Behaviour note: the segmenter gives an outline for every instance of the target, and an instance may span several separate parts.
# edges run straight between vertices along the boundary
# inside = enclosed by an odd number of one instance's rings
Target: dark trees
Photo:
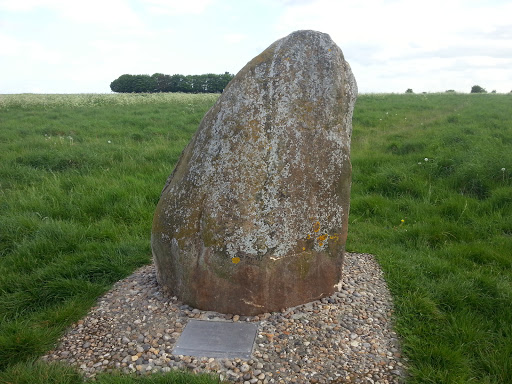
[[[128,93],[136,93],[145,92],[149,93],[158,92],[173,92],[196,93],[221,93],[234,76],[226,72],[219,75],[215,74],[191,75],[186,76],[177,74],[171,76],[160,73],[156,73],[151,76],[147,75],[134,75],[124,74],[110,84],[110,87],[113,92]]]
[[[485,89],[478,85],[473,85],[471,89],[471,93],[487,93],[487,91]]]

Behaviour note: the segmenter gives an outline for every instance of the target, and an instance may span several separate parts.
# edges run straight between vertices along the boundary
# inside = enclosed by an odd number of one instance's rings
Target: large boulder
[[[357,86],[349,65],[344,59],[342,52],[327,34],[311,31],[297,31],[277,41],[248,63],[228,85],[213,107],[207,112],[164,187],[155,213],[152,231],[152,247],[158,282],[167,291],[193,307],[227,313],[250,315],[277,310],[315,300],[332,294],[340,280],[347,229],[351,176],[350,147],[352,114],[357,94]]]

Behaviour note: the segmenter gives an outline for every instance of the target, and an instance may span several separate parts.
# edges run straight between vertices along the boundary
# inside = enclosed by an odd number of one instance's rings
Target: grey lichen
[[[341,51],[328,35],[312,31],[298,31],[276,42],[247,64],[237,75],[202,121],[197,132],[167,183],[156,211],[153,232],[167,235],[152,237],[165,244],[153,248],[171,253],[173,248],[165,243],[177,242],[183,257],[196,259],[201,252],[223,264],[235,258],[241,260],[239,266],[261,262],[275,262],[283,258],[298,257],[301,273],[312,274],[304,252],[324,252],[332,258],[342,257],[348,215],[350,186],[350,147],[352,114],[357,94],[357,87],[350,68]],[[157,266],[173,254],[158,254],[154,252]],[[319,234],[313,231],[317,222],[321,228]]]

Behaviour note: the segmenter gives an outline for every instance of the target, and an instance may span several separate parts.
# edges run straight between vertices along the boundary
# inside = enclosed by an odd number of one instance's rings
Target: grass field
[[[409,94],[405,95],[360,95],[355,109],[352,148],[353,176],[348,250],[377,254],[394,297],[396,309],[396,328],[402,338],[404,353],[408,360],[411,383],[512,383],[512,95],[482,94]],[[206,110],[214,103],[216,95],[133,94],[127,95],[0,95],[0,383],[80,383],[79,374],[67,367],[39,363],[35,360],[53,346],[66,327],[83,316],[99,296],[115,282],[151,260],[149,241],[152,217],[161,190],[181,152],[193,134]],[[139,379],[123,376],[102,376],[99,383],[189,383],[192,377],[176,372],[170,376]],[[212,378],[196,377],[197,384],[218,382]]]

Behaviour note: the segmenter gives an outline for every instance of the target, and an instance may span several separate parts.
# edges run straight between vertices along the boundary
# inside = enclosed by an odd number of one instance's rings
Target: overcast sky
[[[327,33],[340,46],[355,75],[360,93],[381,92],[403,93],[409,87],[415,92],[443,92],[449,89],[468,93],[473,85],[480,85],[489,91],[508,92],[512,91],[512,0],[191,0],[0,0],[0,93],[110,93],[109,84],[122,74],[173,74],[236,73],[249,61],[276,40],[298,29],[311,29]]]

